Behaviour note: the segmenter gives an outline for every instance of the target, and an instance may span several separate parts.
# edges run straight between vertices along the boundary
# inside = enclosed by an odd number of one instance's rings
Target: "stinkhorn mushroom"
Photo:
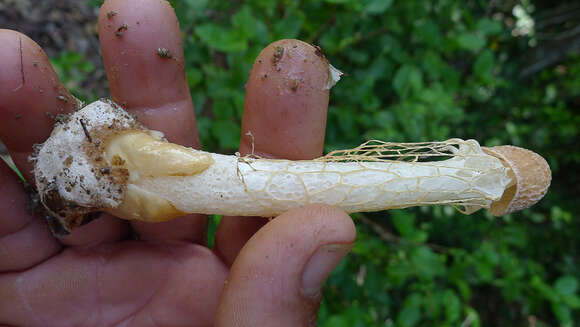
[[[549,166],[541,156],[528,150],[512,146],[482,147],[474,140],[453,139],[441,142],[419,143],[390,143],[371,141],[351,150],[335,151],[317,159],[296,161],[267,159],[254,156],[226,155],[205,152],[167,142],[160,132],[148,130],[112,101],[102,100],[88,105],[57,124],[50,137],[33,156],[36,185],[42,202],[48,211],[68,232],[82,223],[84,215],[97,211],[105,211],[121,218],[155,222],[165,221],[191,213],[272,217],[290,209],[311,204],[336,205],[348,212],[364,212],[423,205],[452,205],[466,213],[471,213],[481,208],[489,209],[493,215],[499,216],[531,206],[544,196],[551,181]]]

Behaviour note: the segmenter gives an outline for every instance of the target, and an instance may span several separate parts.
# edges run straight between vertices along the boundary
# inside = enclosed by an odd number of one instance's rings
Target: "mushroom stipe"
[[[161,222],[192,213],[273,217],[293,208],[314,204],[336,205],[348,212],[365,212],[424,205],[450,205],[467,214],[483,208],[498,216],[526,208],[537,202],[545,195],[551,180],[550,168],[542,157],[531,151],[513,146],[481,147],[476,140],[453,139],[439,142],[405,143],[369,141],[353,149],[334,151],[318,159],[297,161],[265,159],[254,156],[225,155],[205,152],[167,142],[160,132],[148,130],[117,104],[109,100],[99,100],[75,112],[56,125],[50,137],[33,156],[36,185],[42,203],[63,230],[68,232],[95,217],[94,212],[104,211],[125,219],[133,219],[151,222]]]

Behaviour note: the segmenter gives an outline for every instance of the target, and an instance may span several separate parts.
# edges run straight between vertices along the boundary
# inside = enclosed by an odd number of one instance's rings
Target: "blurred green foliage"
[[[51,64],[67,89],[71,90],[74,95],[80,99],[95,99],[95,94],[93,90],[83,88],[81,84],[85,79],[87,74],[95,69],[95,67],[92,62],[79,53],[65,51],[58,56],[49,58]]]
[[[498,219],[483,211],[467,217],[445,207],[408,209],[352,216],[357,221],[358,235],[356,246],[331,277],[325,290],[319,322],[322,326],[572,326],[580,320],[580,227],[578,197],[580,193],[580,152],[578,147],[580,64],[579,55],[569,55],[526,76],[520,73],[535,63],[525,59],[538,50],[550,51],[553,44],[546,45],[533,34],[516,31],[522,14],[540,17],[552,9],[540,2],[518,1],[494,2],[453,0],[427,1],[360,0],[243,1],[173,0],[183,33],[188,79],[195,105],[201,136],[205,149],[231,153],[238,147],[246,78],[254,59],[265,45],[280,38],[297,38],[320,45],[333,65],[349,74],[332,89],[326,138],[327,150],[355,146],[368,139],[399,141],[440,140],[453,137],[474,138],[486,145],[512,144],[533,149],[547,158],[553,170],[553,184],[547,197],[532,209]],[[71,58],[56,58],[52,61],[68,83],[74,83],[86,67],[82,59],[74,58],[75,68],[70,68]],[[212,217],[213,230],[220,217]]]

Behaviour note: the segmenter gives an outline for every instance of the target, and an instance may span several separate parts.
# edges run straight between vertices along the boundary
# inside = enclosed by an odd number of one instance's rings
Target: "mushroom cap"
[[[551,173],[549,165],[544,158],[536,153],[526,149],[509,145],[488,147],[481,148],[487,153],[500,159],[508,167],[512,170],[513,176],[516,183],[506,189],[501,199],[491,204],[489,211],[495,216],[500,216],[504,215],[528,208],[538,202],[546,193],[551,181]]]

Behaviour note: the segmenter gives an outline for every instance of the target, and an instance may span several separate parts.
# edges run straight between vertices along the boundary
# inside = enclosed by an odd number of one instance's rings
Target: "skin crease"
[[[4,163],[0,162],[0,311],[0,325],[21,326],[221,326],[294,326],[315,324],[320,297],[319,288],[305,288],[305,276],[312,276],[311,262],[327,244],[341,248],[324,261],[324,270],[314,279],[322,282],[355,241],[355,228],[350,218],[338,209],[324,206],[313,206],[290,211],[278,217],[254,234],[259,226],[250,220],[242,231],[220,226],[219,242],[213,250],[204,247],[207,219],[203,217],[191,217],[160,224],[134,224],[106,215],[76,230],[69,236],[57,239],[52,236],[42,218],[31,214],[26,208],[27,199],[19,179]],[[108,0],[103,6],[99,20],[100,39],[113,99],[123,103],[147,126],[164,132],[170,141],[199,147],[193,107],[185,79],[179,28],[173,11],[167,2],[160,0]],[[76,109],[76,104],[58,79],[41,49],[31,39],[14,31],[0,30],[2,60],[0,67],[0,135],[21,171],[29,179],[31,167],[27,160],[33,144],[41,142],[50,134],[53,122],[46,113],[63,113]],[[243,123],[243,132],[251,130],[256,139],[257,151],[273,156],[294,158],[318,156],[322,148],[328,93],[307,92],[309,83],[314,87],[326,72],[319,67],[300,75],[306,82],[272,99],[260,104],[259,99],[272,94],[250,85],[259,82],[254,69],[250,77]],[[305,70],[284,56],[279,63],[282,69],[278,81],[272,77],[269,86],[288,87],[288,72]],[[169,48],[176,60],[170,60],[156,56],[158,47]],[[124,23],[129,25],[121,37],[111,35]],[[129,240],[130,228],[141,237],[141,241]],[[310,46],[300,45],[295,51],[314,52]],[[248,152],[248,141],[241,143],[240,152]],[[272,53],[272,44],[262,54]],[[109,20],[107,12],[116,12]]]

